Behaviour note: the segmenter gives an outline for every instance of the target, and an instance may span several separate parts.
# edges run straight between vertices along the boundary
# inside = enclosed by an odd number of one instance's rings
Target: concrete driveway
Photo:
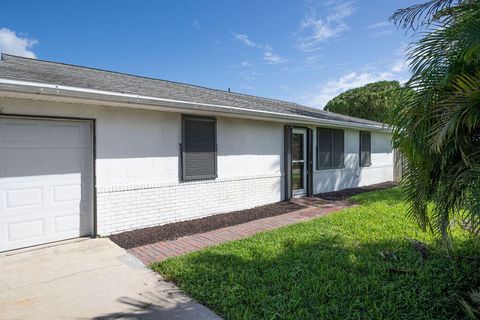
[[[151,319],[220,319],[213,312],[182,294],[175,286],[162,280],[157,274],[147,269],[134,257],[107,239],[79,239],[56,245],[19,252],[4,253],[0,255],[0,319]]]

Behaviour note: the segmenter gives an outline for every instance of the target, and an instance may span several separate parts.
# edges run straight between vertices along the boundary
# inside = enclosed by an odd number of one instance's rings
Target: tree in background
[[[410,205],[409,214],[418,221],[421,227],[439,236],[452,249],[452,226],[460,224],[471,233],[473,239],[479,240],[480,234],[480,0],[434,0],[396,11],[391,18],[399,27],[409,30],[413,30],[416,41],[412,43],[408,52],[409,65],[413,76],[406,84],[398,104],[393,111],[394,145],[399,148],[408,161],[403,185],[407,199]]]
[[[325,107],[324,110],[333,112],[345,115],[352,116],[379,122],[387,123],[389,114],[394,106],[398,103],[397,93],[400,88],[400,84],[396,81],[378,81],[380,82],[371,83],[361,87],[351,89],[339,95],[328,102]]]

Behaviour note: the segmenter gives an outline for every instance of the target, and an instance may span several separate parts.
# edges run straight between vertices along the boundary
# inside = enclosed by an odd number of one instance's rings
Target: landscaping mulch
[[[118,245],[126,249],[137,247],[158,242],[170,240],[175,240],[182,237],[205,232],[248,222],[255,220],[279,215],[299,210],[305,208],[300,200],[295,202],[280,202],[249,209],[220,214],[192,220],[184,221],[153,227],[144,228],[112,235],[108,237]],[[314,197],[328,201],[340,201],[357,194],[394,187],[398,184],[394,182],[388,182],[380,184],[325,193],[315,195]],[[308,200],[305,204],[309,204]]]
[[[347,189],[331,192],[314,195],[314,197],[326,200],[333,201],[337,201],[344,200],[355,195],[368,192],[385,189],[391,188],[397,186],[398,182],[391,181],[367,186]]]
[[[144,228],[112,235],[108,237],[118,245],[126,249],[132,248],[167,240],[174,240],[185,236],[202,233],[213,230],[244,223],[255,220],[279,215],[299,210],[305,208],[305,206],[290,202],[280,202],[250,209],[236,211],[228,213],[220,214],[192,220],[184,221],[153,227]]]

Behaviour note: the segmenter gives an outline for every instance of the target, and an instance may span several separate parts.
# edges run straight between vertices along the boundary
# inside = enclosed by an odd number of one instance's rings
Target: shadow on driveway
[[[157,274],[146,268],[135,258],[106,238],[100,239],[77,239],[39,248],[0,254],[0,315],[0,319],[157,319],[219,319],[213,312],[188,297],[172,284],[165,281]]]

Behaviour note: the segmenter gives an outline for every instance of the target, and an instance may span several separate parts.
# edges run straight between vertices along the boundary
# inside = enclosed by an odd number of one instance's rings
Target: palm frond
[[[480,48],[480,1],[466,0],[436,0],[397,11],[391,18],[399,26],[405,28],[414,28],[415,23],[424,27],[422,31],[417,32],[418,40],[412,43],[408,50],[407,56],[412,74],[411,79],[404,85],[398,106],[393,111],[393,138],[394,146],[400,149],[407,160],[405,177],[402,184],[406,198],[410,206],[408,213],[424,229],[429,230],[443,239],[448,247],[451,243],[450,229],[454,218],[461,218],[467,224],[472,235],[479,236],[480,224]]]
[[[457,5],[462,3],[466,0],[432,0],[424,3],[414,5],[407,8],[400,9],[396,10],[389,20],[394,22],[398,27],[405,29],[416,29],[422,25],[427,25],[433,21],[437,16],[438,18],[438,13]]]

